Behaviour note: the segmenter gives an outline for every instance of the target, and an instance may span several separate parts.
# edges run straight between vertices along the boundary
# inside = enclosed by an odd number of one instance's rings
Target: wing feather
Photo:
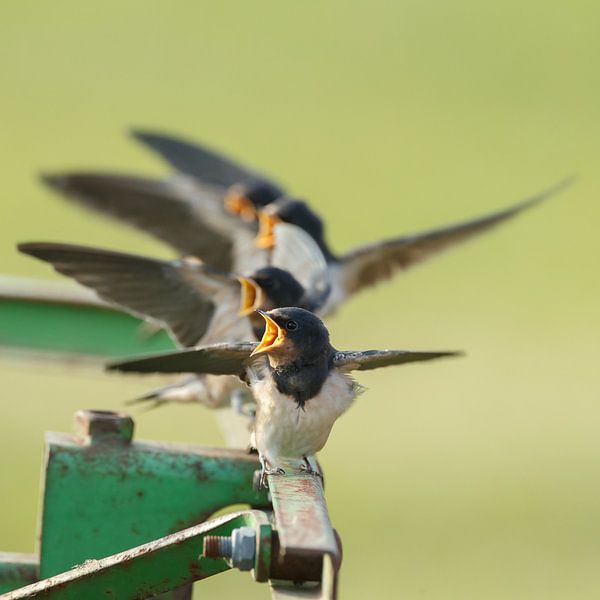
[[[150,373],[188,373],[243,376],[251,353],[257,345],[256,343],[225,343],[142,357],[107,364],[107,370],[113,370],[125,372]]]
[[[369,350],[365,351],[337,351],[333,359],[334,365],[344,370],[369,370],[378,368],[415,362],[427,361],[441,358],[461,356],[461,352],[451,351],[438,351],[430,352],[395,350]]]
[[[404,270],[425,260],[436,254],[486,231],[514,217],[565,189],[571,185],[573,178],[569,178],[547,190],[507,209],[469,221],[426,232],[401,237],[358,247],[345,255],[330,267],[333,276],[336,280],[337,295],[341,298],[392,277],[399,271]]]
[[[189,260],[163,261],[128,254],[72,245],[48,243],[28,243],[19,245],[19,250],[51,264],[58,272],[71,277],[83,285],[94,290],[101,298],[139,317],[154,320],[167,327],[180,344],[187,347],[197,344],[207,331],[215,310],[212,296],[225,286],[238,287],[238,282],[234,278],[221,274],[198,262]]]
[[[223,207],[223,190],[194,184],[183,180],[164,181],[125,175],[80,172],[48,175],[42,175],[41,179],[48,186],[81,205],[125,222],[155,237],[172,247],[181,255],[198,257],[208,264],[224,270],[230,270],[233,262],[232,251],[235,232],[239,229],[248,229],[248,224],[226,213]]]
[[[222,186],[227,188],[235,184],[253,181],[263,181],[274,187],[280,187],[276,183],[233,160],[196,142],[186,141],[171,135],[133,129],[132,134],[134,138],[141,142],[158,154],[179,172],[193,177],[204,183]]]

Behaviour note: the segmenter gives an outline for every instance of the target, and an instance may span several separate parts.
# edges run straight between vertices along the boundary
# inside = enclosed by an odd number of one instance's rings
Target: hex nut
[[[242,527],[232,530],[232,554],[231,558],[232,566],[242,571],[249,571],[254,568],[256,553],[256,535],[254,529],[250,527]]]

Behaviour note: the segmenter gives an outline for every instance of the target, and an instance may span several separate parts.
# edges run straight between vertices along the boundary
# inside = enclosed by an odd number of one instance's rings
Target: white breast
[[[336,419],[349,408],[357,394],[357,387],[349,375],[333,369],[318,395],[307,401],[303,409],[299,407],[292,397],[282,394],[270,376],[252,377],[251,384],[257,404],[257,412],[255,424],[255,441],[259,453],[267,459],[271,467],[278,465],[281,457],[296,458],[311,455],[322,449],[326,442]]]

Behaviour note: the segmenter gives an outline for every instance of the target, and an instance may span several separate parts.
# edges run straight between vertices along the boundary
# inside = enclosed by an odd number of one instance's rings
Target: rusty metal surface
[[[323,598],[321,585],[316,584],[303,584],[299,585],[292,582],[282,581],[274,581],[270,583],[271,598],[274,600],[320,600]]]
[[[305,556],[329,554],[338,557],[338,547],[325,502],[321,477],[301,472],[296,465],[286,465],[286,475],[268,475],[268,483],[272,500],[275,526],[279,537],[280,555],[284,556],[289,553],[295,556]]]
[[[339,565],[337,567],[334,559],[328,554],[322,556],[322,575],[319,583],[299,583],[291,581],[271,581],[270,589],[273,600],[337,600],[337,577]]]
[[[320,582],[322,575],[322,555],[319,553],[309,554],[305,553],[298,555],[292,552],[282,553],[279,540],[279,532],[274,529],[272,539],[272,551],[273,559],[271,563],[270,574],[270,579],[281,580],[290,579],[294,581]]]
[[[256,492],[252,486],[253,473],[258,466],[256,458],[241,450],[202,447],[189,445],[133,441],[128,443],[117,435],[128,436],[128,431],[117,423],[112,424],[117,428],[113,433],[103,420],[102,427],[92,427],[91,431],[100,434],[93,443],[86,442],[86,435],[48,434],[40,531],[40,577],[50,577],[88,559],[98,559],[139,545],[202,522],[217,510],[232,504],[247,503],[253,506],[270,506],[266,492]],[[83,432],[91,433],[83,422]]]
[[[109,597],[133,600],[140,600],[179,588],[194,581],[206,578],[229,569],[226,560],[202,557],[203,538],[208,534],[229,535],[236,527],[266,525],[266,516],[259,511],[245,511],[224,516],[120,553],[98,560],[89,560],[73,569],[1,596],[2,600],[21,600],[35,598],[42,598],[50,600],[77,600]]]
[[[36,555],[16,553],[0,552],[0,593],[30,584],[38,579],[39,562]]]
[[[76,438],[81,444],[86,445],[101,443],[129,443],[133,440],[134,424],[133,419],[128,414],[109,411],[83,409],[76,412],[74,416],[74,429]]]
[[[43,598],[58,600],[77,598],[112,597],[131,600],[154,597],[166,600],[190,600],[192,582],[231,568],[233,560],[203,556],[203,541],[210,536],[231,536],[232,530],[250,526],[254,532],[254,564],[246,564],[251,549],[244,553],[244,569],[251,568],[255,582],[271,582],[273,598],[335,599],[342,547],[329,519],[320,477],[300,471],[300,461],[285,465],[287,475],[268,475],[273,513],[256,510],[235,513],[196,526],[215,510],[232,503],[247,502],[254,506],[271,507],[266,491],[254,491],[251,480],[258,463],[256,457],[239,450],[161,443],[132,441],[133,423],[127,415],[97,411],[79,411],[76,415],[76,435],[48,434],[43,500],[40,562],[34,556],[21,560],[26,570],[0,591],[15,590],[0,597],[4,599]],[[18,590],[14,589],[39,577],[47,579]],[[6,572],[17,572],[9,559],[5,560]]]
[[[273,536],[273,558],[271,572],[272,577],[271,590],[272,597],[277,600],[303,599],[308,600],[334,600],[337,596],[337,575],[341,562],[342,551],[338,536],[331,524],[324,496],[321,476],[304,472],[300,469],[302,461],[291,461],[283,465],[286,475],[271,475],[267,477],[273,505],[273,520],[276,531]]]

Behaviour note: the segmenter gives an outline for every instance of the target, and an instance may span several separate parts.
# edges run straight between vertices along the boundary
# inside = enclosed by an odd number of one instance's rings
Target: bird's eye
[[[298,327],[297,323],[295,321],[291,320],[286,323],[286,328],[291,331],[296,330]]]

